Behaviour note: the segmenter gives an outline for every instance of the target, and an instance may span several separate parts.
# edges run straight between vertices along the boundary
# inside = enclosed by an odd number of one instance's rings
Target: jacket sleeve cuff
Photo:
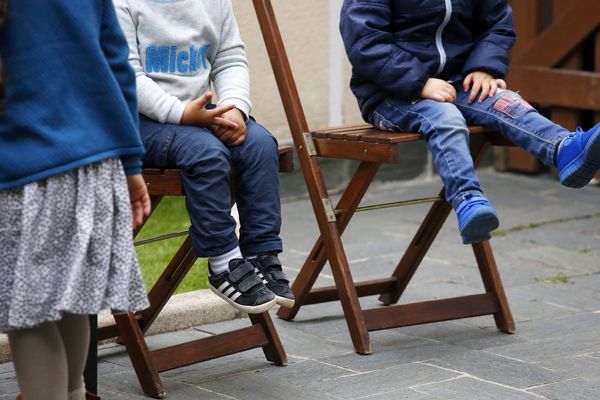
[[[187,103],[180,101],[176,101],[167,116],[165,120],[165,123],[180,125],[182,117],[184,113]]]
[[[484,71],[494,75],[495,78],[503,78],[507,75],[509,58],[508,53],[502,49],[492,44],[486,43],[481,43],[473,52],[463,67],[463,73],[465,76],[472,72],[479,71]]]
[[[129,176],[130,175],[141,174],[142,170],[142,162],[140,154],[135,154],[133,155],[123,155],[120,157],[124,170],[125,174]]]

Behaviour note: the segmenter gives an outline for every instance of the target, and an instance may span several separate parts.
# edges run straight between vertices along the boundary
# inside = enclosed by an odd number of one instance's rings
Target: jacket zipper
[[[443,46],[442,38],[443,32],[445,28],[449,22],[453,11],[452,6],[451,0],[445,0],[446,12],[443,22],[440,25],[437,30],[435,39],[440,58],[440,64],[438,69],[435,75],[439,75],[444,69],[446,65],[447,58],[446,53]]]

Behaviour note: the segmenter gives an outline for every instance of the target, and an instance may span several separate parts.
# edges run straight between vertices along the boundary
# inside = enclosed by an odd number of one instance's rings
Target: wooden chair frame
[[[119,315],[115,315],[115,324],[101,327],[97,333],[100,340],[118,337],[125,346],[144,393],[150,397],[161,398],[166,396],[166,391],[158,373],[252,349],[262,347],[267,360],[281,366],[287,364],[287,357],[275,328],[268,312],[253,315],[249,315],[251,326],[201,339],[150,351],[146,343],[144,335],[158,316],[168,301],[197,259],[192,249],[191,240],[188,236],[183,243],[149,293],[150,307],[142,312]],[[184,196],[179,170],[144,169],[144,176],[151,198],[153,212],[164,196]],[[288,147],[280,147],[280,172],[293,172],[292,148]]]
[[[514,333],[515,327],[489,242],[473,244],[475,256],[486,290],[483,294],[403,305],[390,306],[397,303],[433,242],[451,210],[451,206],[445,201],[443,189],[431,208],[391,277],[384,279],[358,283],[353,281],[341,237],[381,165],[398,161],[398,144],[424,140],[421,134],[381,132],[365,125],[323,130],[310,130],[308,126],[273,9],[270,0],[253,0],[254,5],[285,111],[318,226],[321,234],[295,280],[292,289],[296,297],[296,304],[292,309],[280,308],[277,315],[286,320],[293,319],[302,305],[340,300],[354,346],[359,354],[370,354],[372,351],[368,331],[492,314],[499,329],[507,333]],[[319,163],[319,157],[361,160],[360,164],[336,206],[332,205]],[[472,153],[476,164],[480,161],[488,145],[512,146],[501,134],[480,128],[471,128]],[[336,286],[311,289],[326,261],[330,263]],[[364,310],[360,307],[359,296],[380,295],[380,299],[387,307]]]

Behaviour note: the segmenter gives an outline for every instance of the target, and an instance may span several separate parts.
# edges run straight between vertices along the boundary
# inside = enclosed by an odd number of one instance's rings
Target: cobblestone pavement
[[[517,326],[517,334],[509,335],[498,332],[491,316],[372,332],[371,337],[374,353],[368,357],[354,353],[339,303],[330,303],[304,307],[294,322],[274,320],[289,357],[289,366],[277,367],[266,362],[260,348],[161,374],[170,399],[288,399],[455,400],[529,399],[594,400],[600,398],[600,187],[590,187],[577,191],[562,188],[550,177],[531,177],[495,173],[488,170],[480,174],[488,195],[499,211],[502,226],[491,242]],[[344,237],[355,280],[384,277],[391,272],[427,209],[426,204],[402,209],[382,210],[357,215]],[[451,216],[401,301],[406,302],[480,293],[483,286],[470,248],[459,243],[455,217]],[[308,201],[302,200],[283,204],[286,272],[294,276],[312,246],[317,230]],[[123,348],[112,345],[100,350],[100,389],[103,399],[142,399],[143,395]],[[363,203],[368,204],[437,193],[439,182],[377,184]],[[150,347],[171,344],[194,337],[201,337],[248,325],[247,318],[149,338]],[[0,399],[14,399],[17,388],[11,364],[0,365]],[[333,279],[327,266],[319,279],[319,284],[332,285]],[[376,297],[360,299],[365,307],[377,305]]]

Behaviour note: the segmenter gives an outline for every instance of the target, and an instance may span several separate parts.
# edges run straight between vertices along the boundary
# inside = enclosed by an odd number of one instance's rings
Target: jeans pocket
[[[385,131],[396,132],[400,131],[399,127],[387,119],[382,115],[376,111],[374,111],[371,116],[370,120],[372,125],[377,129]]]

